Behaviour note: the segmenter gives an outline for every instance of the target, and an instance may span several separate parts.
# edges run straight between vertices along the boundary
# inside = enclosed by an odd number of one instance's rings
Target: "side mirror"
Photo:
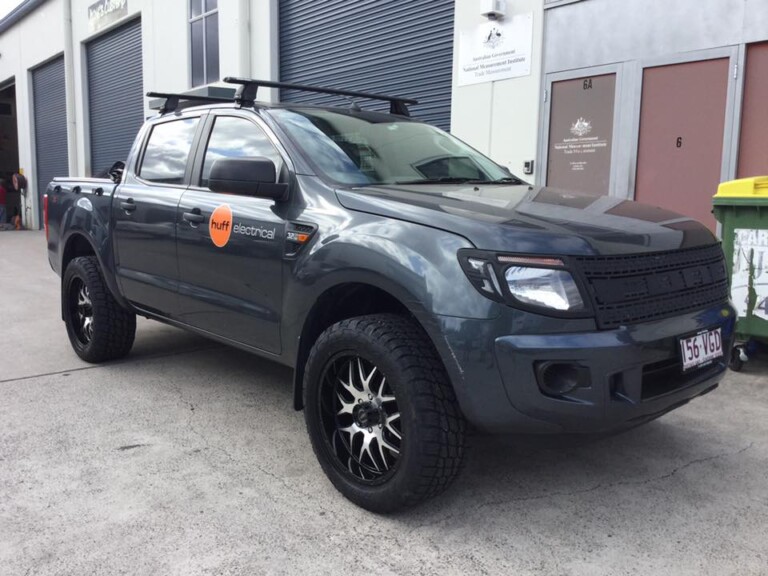
[[[118,184],[121,182],[125,167],[125,163],[122,161],[116,161],[110,168],[107,172],[107,176],[114,182],[112,183]]]
[[[277,176],[275,163],[268,158],[260,157],[252,158],[225,158],[214,161],[209,177],[208,186],[212,191],[233,194],[270,198],[278,201],[286,199],[288,189],[288,185],[284,183],[276,183]]]

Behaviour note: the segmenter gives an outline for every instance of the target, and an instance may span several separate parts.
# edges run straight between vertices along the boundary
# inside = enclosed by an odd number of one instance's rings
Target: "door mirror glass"
[[[262,157],[255,157],[251,158],[224,158],[215,160],[211,168],[207,186],[215,192],[270,198],[277,200],[285,200],[289,186],[284,183],[276,183],[277,176],[275,163],[270,159]]]

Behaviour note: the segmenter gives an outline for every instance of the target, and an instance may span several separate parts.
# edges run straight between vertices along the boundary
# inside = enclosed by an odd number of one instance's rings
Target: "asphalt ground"
[[[38,232],[2,232],[0,240],[0,575],[60,574],[85,575],[314,574],[693,575],[768,574],[768,361],[751,361],[740,374],[728,373],[718,390],[648,425],[611,438],[474,436],[465,471],[449,492],[417,509],[386,518],[363,511],[342,498],[325,478],[308,443],[302,415],[291,409],[291,372],[283,367],[154,322],[140,320],[134,351],[126,360],[96,367],[82,362],[72,353],[59,312],[59,281],[46,262],[44,235]]]

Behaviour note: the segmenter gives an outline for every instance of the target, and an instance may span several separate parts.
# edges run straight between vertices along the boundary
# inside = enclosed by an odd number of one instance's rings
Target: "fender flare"
[[[97,248],[97,244],[93,236],[84,229],[80,228],[75,228],[67,231],[61,242],[62,247],[59,257],[59,267],[61,271],[61,284],[62,296],[61,300],[62,312],[62,319],[64,312],[63,281],[66,270],[64,259],[71,245],[79,239],[87,243],[90,247],[93,255],[96,257],[100,272],[108,289],[117,302],[122,306],[128,309],[133,309],[130,305],[122,296],[119,290],[116,277],[112,274],[108,273],[109,270],[114,270],[114,266],[109,267],[105,261],[104,254]],[[110,251],[106,256],[112,256]]]
[[[461,378],[461,371],[453,359],[453,354],[439,329],[439,324],[434,314],[425,308],[419,299],[402,286],[388,278],[368,270],[361,270],[351,275],[347,272],[340,272],[324,280],[322,289],[318,290],[318,295],[297,323],[300,327],[293,347],[287,351],[293,362],[294,371],[293,380],[293,405],[296,410],[303,410],[304,374],[305,360],[309,353],[311,344],[304,343],[303,338],[308,331],[310,320],[315,316],[324,296],[346,284],[352,284],[371,287],[383,292],[403,306],[427,335],[445,366],[451,382],[455,383],[457,378]]]

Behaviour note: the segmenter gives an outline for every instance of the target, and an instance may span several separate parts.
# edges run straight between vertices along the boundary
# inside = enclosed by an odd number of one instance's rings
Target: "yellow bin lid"
[[[717,193],[713,198],[763,198],[768,199],[768,176],[761,176],[729,181],[720,184]]]

